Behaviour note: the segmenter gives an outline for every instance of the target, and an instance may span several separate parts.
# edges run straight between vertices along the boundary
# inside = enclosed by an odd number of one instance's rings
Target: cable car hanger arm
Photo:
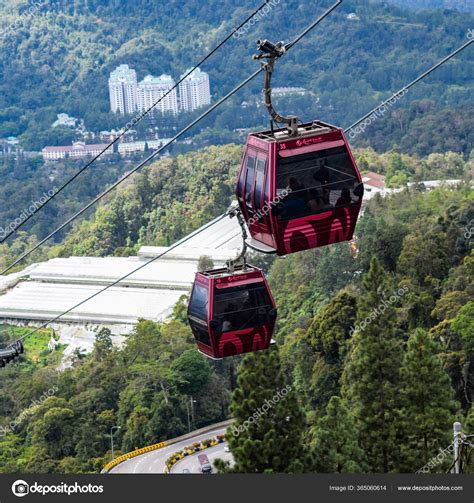
[[[330,14],[341,4],[343,0],[339,0],[321,16],[310,25],[298,36],[291,42],[285,45],[284,42],[273,43],[268,40],[258,40],[257,43],[259,54],[253,56],[254,60],[268,60],[261,65],[265,69],[264,94],[264,102],[267,109],[274,122],[286,124],[288,128],[288,132],[290,136],[297,136],[298,132],[298,126],[299,118],[296,116],[285,116],[281,115],[276,111],[272,102],[272,93],[271,82],[274,70],[275,62],[280,58],[311,31],[326,17]]]

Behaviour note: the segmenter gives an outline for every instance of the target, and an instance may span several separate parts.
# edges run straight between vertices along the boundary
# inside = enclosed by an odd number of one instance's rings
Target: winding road
[[[178,451],[191,444],[226,432],[228,426],[222,426],[196,435],[163,448],[130,459],[123,462],[111,470],[109,474],[160,474],[164,473],[165,463],[169,456]],[[188,457],[177,463],[171,473],[182,473],[182,470],[189,469],[190,473],[199,473],[198,468],[197,453]],[[223,443],[204,451],[212,462],[219,457],[226,460],[231,460],[231,454],[224,451],[226,443]]]
[[[189,473],[190,474],[201,474],[200,465],[197,456],[200,454],[206,454],[211,464],[214,465],[214,461],[219,458],[225,461],[233,462],[232,453],[224,451],[228,443],[225,442],[209,448],[204,451],[196,453],[181,460],[174,465],[170,473],[177,474]],[[216,473],[215,468],[212,473]]]

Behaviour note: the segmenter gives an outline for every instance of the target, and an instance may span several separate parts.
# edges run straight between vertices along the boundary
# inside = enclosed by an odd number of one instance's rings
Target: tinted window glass
[[[190,315],[200,319],[207,322],[208,318],[208,289],[200,284],[196,283],[194,286],[188,310]]]
[[[246,170],[244,166],[241,170],[239,177],[238,184],[238,196],[239,200],[243,202],[243,195],[245,180]]]
[[[272,303],[266,288],[262,283],[246,285],[222,289],[215,289],[214,308],[214,320],[218,321],[220,325],[219,331],[223,332],[236,331],[261,326],[270,322],[269,311],[273,309]]]
[[[346,146],[324,150],[286,158],[279,157],[277,167],[277,193],[281,193],[284,189],[289,188],[291,193],[278,205],[276,213],[280,219],[298,218],[357,203],[360,199],[353,192],[358,183],[353,165]]]
[[[268,172],[267,175],[266,179],[265,194],[264,199],[264,203],[267,204],[271,201],[270,192],[270,172]]]
[[[208,332],[207,325],[203,323],[200,323],[194,320],[189,320],[190,325],[194,336],[196,340],[208,346],[211,346],[210,338]]]
[[[245,189],[245,199],[247,210],[249,214],[253,215],[253,210],[251,201],[252,189],[254,177],[255,170],[256,158],[248,154],[247,161],[247,173]]]
[[[257,210],[261,209],[262,205],[262,195],[264,190],[265,172],[265,164],[266,164],[264,159],[257,159],[256,171],[255,184],[254,195],[255,205],[254,209]]]

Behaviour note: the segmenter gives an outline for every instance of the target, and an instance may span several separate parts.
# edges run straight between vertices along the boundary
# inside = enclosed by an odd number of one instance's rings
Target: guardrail
[[[150,446],[132,451],[132,452],[125,454],[116,458],[110,462],[103,468],[102,473],[107,473],[113,468],[124,461],[143,454],[156,450],[160,449],[168,445],[167,442],[161,442]]]
[[[221,434],[208,439],[205,439],[195,443],[194,444],[174,453],[166,460],[164,472],[166,473],[170,473],[175,464],[186,457],[197,453],[219,444],[225,442],[225,435]]]
[[[211,425],[164,442],[161,442],[150,446],[135,450],[129,453],[119,456],[105,466],[101,473],[107,473],[121,463],[127,460],[146,453],[157,450],[170,445],[189,439],[193,438],[209,431],[210,431],[231,425],[235,421],[232,419]]]

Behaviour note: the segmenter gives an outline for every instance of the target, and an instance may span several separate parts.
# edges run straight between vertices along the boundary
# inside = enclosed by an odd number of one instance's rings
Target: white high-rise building
[[[209,75],[197,68],[193,73],[186,78],[179,86],[180,104],[182,110],[190,112],[211,103],[210,84]],[[181,78],[189,71],[188,70]]]
[[[119,65],[111,74],[109,80],[109,90],[111,111],[115,113],[126,114],[133,114],[137,109],[137,76],[136,71],[132,69],[127,65]]]
[[[169,92],[176,84],[172,77],[168,75],[162,75],[159,77],[155,77],[148,75],[138,84],[137,93],[137,106],[139,111],[146,111],[158,101],[161,100],[157,105],[154,110],[164,113],[170,112],[177,115],[179,113],[177,92],[176,88]],[[166,97],[162,98],[168,91],[169,93]]]

